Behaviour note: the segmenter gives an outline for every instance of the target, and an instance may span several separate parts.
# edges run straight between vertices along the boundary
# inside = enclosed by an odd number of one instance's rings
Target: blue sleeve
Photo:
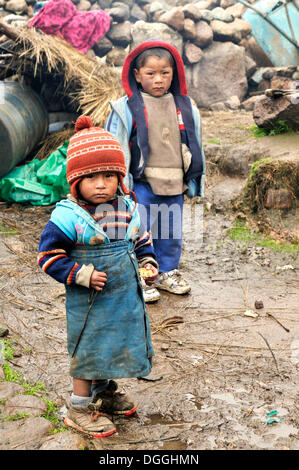
[[[42,270],[59,282],[66,284],[75,284],[76,279],[76,275],[81,266],[73,261],[68,257],[68,253],[73,249],[74,243],[64,232],[51,221],[49,221],[44,230],[40,238],[38,258],[38,263]]]

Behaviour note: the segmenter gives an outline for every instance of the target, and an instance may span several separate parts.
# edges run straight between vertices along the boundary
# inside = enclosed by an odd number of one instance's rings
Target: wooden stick
[[[283,327],[285,331],[290,332],[290,330],[283,325],[279,320],[274,317],[271,313],[267,312],[266,312],[268,316],[272,317],[279,325]]]
[[[279,376],[281,377],[278,367],[278,365],[274,354],[267,340],[262,334],[258,332],[258,333],[263,339],[267,345],[271,353],[275,363],[277,370]]]

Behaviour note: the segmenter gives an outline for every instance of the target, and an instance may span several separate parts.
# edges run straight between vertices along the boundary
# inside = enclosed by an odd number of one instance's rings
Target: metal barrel
[[[4,176],[19,163],[24,160],[29,153],[33,150],[37,143],[43,139],[47,135],[49,123],[48,114],[39,96],[30,88],[17,82],[1,81],[0,84],[0,177]]]

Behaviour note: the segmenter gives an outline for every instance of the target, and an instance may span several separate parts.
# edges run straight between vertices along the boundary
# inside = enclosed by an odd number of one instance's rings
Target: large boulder
[[[299,130],[298,118],[299,114],[299,89],[297,94],[287,95],[279,97],[262,96],[260,100],[255,103],[253,111],[253,118],[257,125],[257,126],[271,130],[276,127],[282,122],[283,122],[291,128],[295,130]]]
[[[245,59],[245,52],[244,48],[230,42],[223,43],[221,42],[214,42],[204,50],[204,54],[200,62],[191,66],[186,66],[186,76],[189,95],[196,101],[198,106],[207,108],[214,103],[225,102],[233,96],[237,96],[241,102],[247,92],[247,83]]]
[[[157,39],[165,41],[171,44],[177,48],[182,56],[183,50],[183,39],[181,35],[167,25],[162,23],[147,23],[143,21],[137,21],[132,27],[131,33],[132,35],[132,42],[130,46],[131,51],[140,44],[147,40],[152,39]]]

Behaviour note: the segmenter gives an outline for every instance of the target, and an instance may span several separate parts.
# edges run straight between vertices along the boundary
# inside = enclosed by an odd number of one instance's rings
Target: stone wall
[[[120,68],[128,52],[146,39],[158,38],[169,42],[178,48],[184,59],[189,94],[196,102],[199,107],[218,109],[228,108],[233,109],[243,106],[249,109],[257,97],[250,98],[250,93],[263,91],[266,82],[262,75],[266,67],[273,69],[272,65],[252,36],[250,24],[241,17],[246,7],[234,0],[204,0],[192,2],[185,0],[154,1],[150,0],[123,0],[119,2],[111,0],[72,0],[79,11],[103,9],[111,15],[111,26],[106,36],[95,44],[87,53],[92,58]],[[0,17],[13,26],[18,26],[30,21],[36,0],[0,0]],[[298,80],[299,67],[292,67],[293,80]]]

